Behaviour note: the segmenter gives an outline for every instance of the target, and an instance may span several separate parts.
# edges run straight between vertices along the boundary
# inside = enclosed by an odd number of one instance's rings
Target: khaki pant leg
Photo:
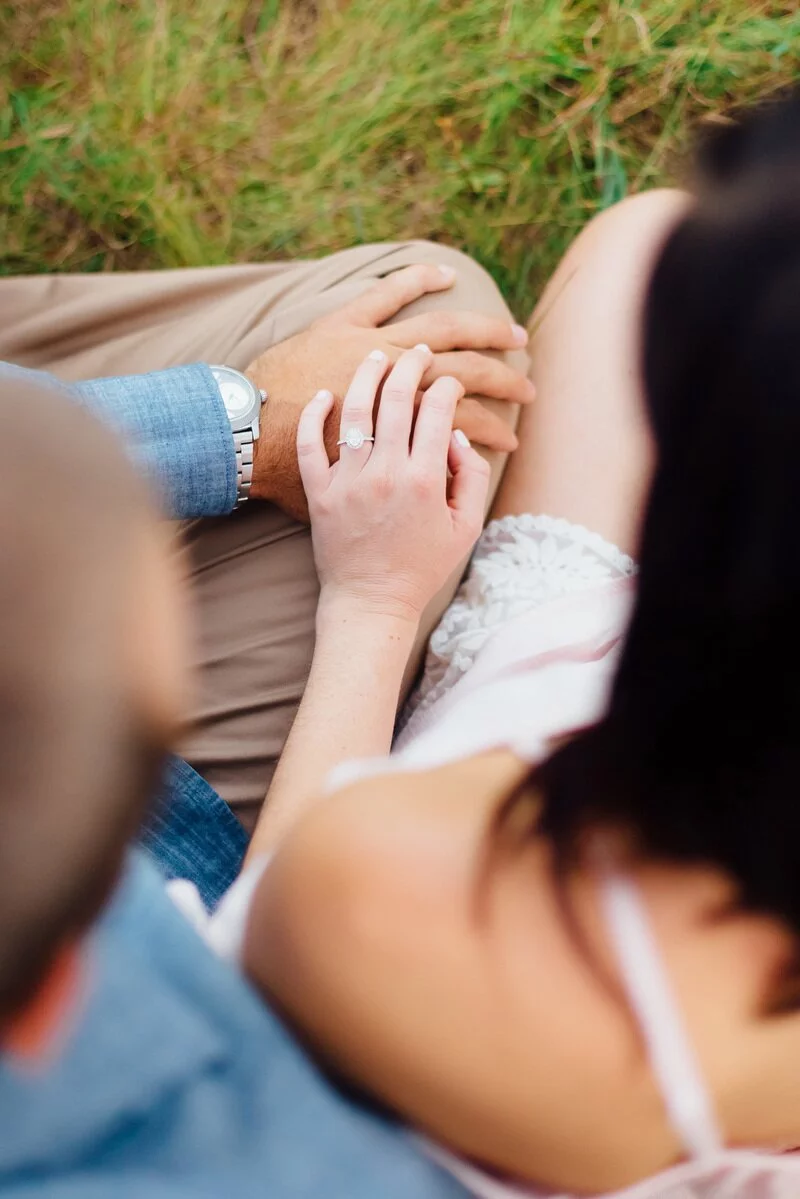
[[[267,347],[290,336],[363,292],[376,278],[415,262],[439,262],[455,266],[458,279],[451,290],[417,300],[394,319],[447,307],[510,316],[497,288],[485,271],[459,252],[427,242],[361,246],[318,261],[106,276],[77,276],[0,280],[0,357],[48,370],[70,380],[109,374],[132,373],[195,361],[222,361],[243,369]],[[311,660],[318,589],[308,529],[270,505],[255,504],[226,518],[196,522],[187,528],[184,539],[197,613],[197,697],[190,733],[180,751],[232,806],[248,829],[254,824],[303,692]],[[428,608],[406,679],[406,689],[420,663],[426,640],[459,583],[462,566]],[[492,466],[492,496],[498,484],[506,456],[488,453]],[[515,425],[517,412],[509,405],[486,400]],[[526,356],[518,351],[505,357],[525,370]]]

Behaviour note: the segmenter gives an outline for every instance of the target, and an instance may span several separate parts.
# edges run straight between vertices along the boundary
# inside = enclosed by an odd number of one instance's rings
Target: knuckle
[[[479,401],[468,398],[463,398],[460,403],[457,412],[458,417],[457,424],[468,436],[472,440],[475,433],[482,432],[488,420],[490,423],[490,414],[483,409]]]
[[[493,373],[492,368],[497,365],[493,360],[477,351],[472,350],[466,352],[466,366],[472,381],[479,386],[486,383]]]
[[[382,393],[382,400],[392,404],[401,403],[410,401],[410,389],[396,383],[390,383],[384,389]]]
[[[419,499],[426,500],[433,496],[436,486],[436,481],[433,475],[426,471],[417,471],[410,477],[410,486],[413,494]]]
[[[423,264],[412,264],[397,274],[403,277],[407,283],[418,286],[424,286],[429,276],[430,268]]]
[[[523,373],[515,369],[502,360],[494,359],[488,359],[491,365],[492,373],[496,378],[498,382],[502,384],[506,390],[514,390],[518,388],[520,384],[524,385],[525,377]]]
[[[382,469],[374,472],[371,478],[371,489],[376,499],[381,500],[387,500],[394,494],[396,487],[396,481],[394,475],[388,469]]]
[[[461,380],[451,375],[441,376],[438,382],[441,389],[451,402],[454,397],[459,398],[464,395],[465,388]]]
[[[440,275],[436,266],[432,263],[419,263],[417,266],[420,280],[427,284],[430,283],[438,282]]]
[[[459,510],[458,521],[462,536],[471,544],[476,541],[483,528],[483,512],[472,502],[468,507],[463,507]]]
[[[312,517],[318,517],[322,518],[329,517],[334,510],[334,503],[329,493],[326,492],[309,498],[309,511]]]
[[[514,345],[512,338],[512,332],[510,323],[494,317],[483,317],[480,331],[483,342],[487,347],[504,349]]]
[[[452,411],[456,398],[453,389],[447,388],[436,388],[430,390],[426,395],[425,405],[429,412],[433,412],[439,414],[446,414]]]
[[[342,417],[343,421],[349,425],[370,421],[372,414],[372,407],[362,403],[349,404],[343,412]]]
[[[448,340],[454,340],[457,335],[462,329],[462,322],[457,315],[449,311],[440,311],[430,315],[429,319],[439,335]]]

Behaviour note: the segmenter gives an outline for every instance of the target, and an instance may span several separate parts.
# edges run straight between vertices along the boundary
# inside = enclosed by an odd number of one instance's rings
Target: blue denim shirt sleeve
[[[237,492],[235,450],[229,422],[221,396],[209,366],[199,363],[146,374],[96,379],[71,385],[65,389],[119,432],[136,463],[150,481],[166,514],[175,520],[227,514],[235,507]],[[63,390],[66,386],[50,374],[2,364],[3,374],[16,374]]]

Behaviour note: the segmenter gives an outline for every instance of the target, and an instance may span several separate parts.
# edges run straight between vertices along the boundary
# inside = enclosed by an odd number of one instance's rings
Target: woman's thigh
[[[679,191],[661,190],[628,199],[593,220],[570,247],[546,289],[529,323],[532,377],[537,387],[537,402],[522,413],[517,431],[521,444],[509,462],[492,509],[492,518],[527,512],[549,514],[590,528],[628,553],[635,554],[643,505],[652,470],[653,451],[644,408],[640,368],[641,314],[648,281],[664,239],[689,206],[690,198]]]

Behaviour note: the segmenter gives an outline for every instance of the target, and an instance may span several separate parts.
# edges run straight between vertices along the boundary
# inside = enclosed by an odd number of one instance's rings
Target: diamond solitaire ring
[[[346,432],[344,438],[337,442],[338,447],[344,445],[354,450],[358,450],[367,442],[374,442],[374,437],[365,435],[361,430],[356,427],[350,427]]]

